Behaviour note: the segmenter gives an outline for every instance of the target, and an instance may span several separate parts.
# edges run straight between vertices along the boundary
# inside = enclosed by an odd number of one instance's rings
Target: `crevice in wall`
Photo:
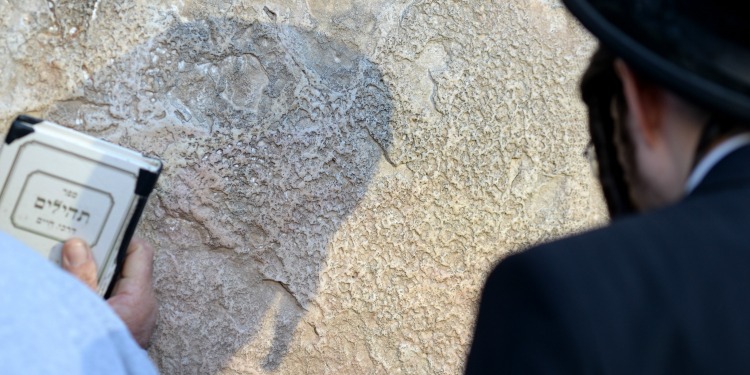
[[[291,299],[295,301],[296,305],[303,311],[307,311],[307,310],[298,299],[295,294],[290,288],[289,284],[277,280],[269,279],[262,279],[263,282],[280,287],[282,289],[288,294]]]

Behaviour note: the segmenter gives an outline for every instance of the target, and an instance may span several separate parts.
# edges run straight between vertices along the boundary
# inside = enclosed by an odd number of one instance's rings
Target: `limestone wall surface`
[[[555,0],[495,1],[455,0],[122,0],[0,0],[0,129],[5,130],[15,114],[30,113],[164,159],[165,169],[138,231],[156,246],[155,276],[161,316],[149,354],[164,374],[460,374],[471,336],[475,307],[484,277],[499,258],[538,242],[584,229],[605,220],[604,208],[583,152],[588,141],[584,109],[578,98],[577,82],[595,43]]]

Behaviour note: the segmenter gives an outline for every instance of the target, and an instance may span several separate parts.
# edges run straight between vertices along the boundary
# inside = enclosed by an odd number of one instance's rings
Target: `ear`
[[[635,128],[631,131],[635,131],[648,146],[653,146],[658,142],[662,140],[664,107],[665,92],[659,87],[639,75],[635,72],[621,59],[616,59],[614,63],[615,70],[622,83],[625,98],[629,115]]]

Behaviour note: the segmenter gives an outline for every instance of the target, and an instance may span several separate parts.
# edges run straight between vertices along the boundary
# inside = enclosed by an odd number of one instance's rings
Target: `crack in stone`
[[[264,278],[266,279],[262,279],[262,281],[268,283],[279,286],[280,287],[288,293],[290,297],[294,300],[297,306],[302,310],[306,312],[308,311],[302,304],[295,294],[290,288],[289,284],[276,280],[272,279]]]
[[[383,155],[386,160],[392,167],[397,168],[400,166],[393,162],[384,146],[375,138],[369,130],[367,132],[368,135],[371,139],[380,149]]]
[[[277,14],[266,6],[264,6],[263,10],[268,16],[271,20],[275,22],[277,18]]]
[[[434,109],[439,113],[444,115],[445,113],[439,109],[436,103],[435,96],[437,95],[439,86],[437,81],[434,77],[431,70],[428,70],[428,75],[430,79],[433,84],[433,89],[430,95],[430,101]]]

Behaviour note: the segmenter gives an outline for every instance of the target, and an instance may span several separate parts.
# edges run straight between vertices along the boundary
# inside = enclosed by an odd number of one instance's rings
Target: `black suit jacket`
[[[732,153],[716,165],[693,193],[675,205],[650,213],[621,219],[604,228],[536,247],[503,260],[488,278],[482,296],[475,333],[466,368],[469,374],[750,374],[750,145]]]

